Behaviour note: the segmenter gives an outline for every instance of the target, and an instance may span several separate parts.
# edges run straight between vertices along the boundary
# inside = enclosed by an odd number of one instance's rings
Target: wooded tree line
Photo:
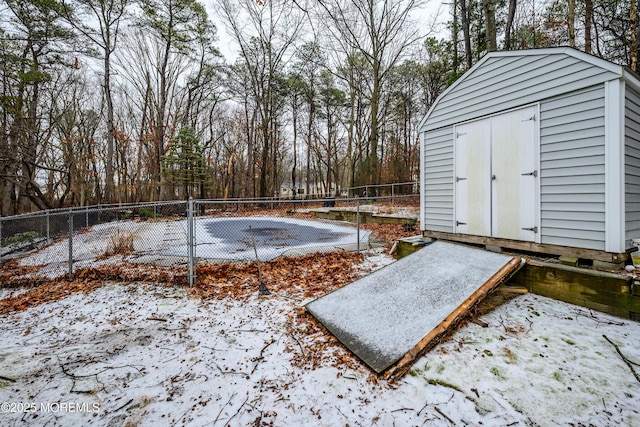
[[[212,0],[206,5],[196,0],[0,0],[0,207],[2,215],[67,206],[194,198],[270,197],[279,194],[282,186],[295,189],[299,197],[319,189],[332,194],[345,187],[416,180],[420,174],[416,125],[442,91],[490,50],[523,49],[568,45],[634,69],[637,65],[637,2],[632,0],[455,0],[444,9],[446,25],[440,26],[424,10],[425,0]],[[223,58],[218,49],[223,30],[225,42],[238,47],[237,58]],[[208,15],[216,15],[220,28],[215,27]]]

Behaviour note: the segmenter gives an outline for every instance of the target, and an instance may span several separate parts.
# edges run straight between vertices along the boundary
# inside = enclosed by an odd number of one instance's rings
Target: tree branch
[[[605,335],[603,335],[604,339],[610,343],[615,349],[625,363],[629,368],[638,382],[640,382],[640,377],[633,367],[634,363],[637,367],[639,365],[635,363],[630,361],[627,357],[623,355],[618,346],[613,342]]]

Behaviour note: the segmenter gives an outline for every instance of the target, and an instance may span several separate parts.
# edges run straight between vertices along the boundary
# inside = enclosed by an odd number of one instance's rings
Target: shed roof
[[[638,75],[629,69],[570,47],[555,47],[551,48],[510,51],[499,51],[491,52],[486,55],[440,95],[420,122],[418,129],[422,131],[431,115],[449,95],[459,89],[476,76],[485,72],[490,72],[497,62],[507,59],[515,60],[529,58],[535,63],[536,58],[551,57],[562,58],[560,57],[570,58],[585,63],[591,68],[599,69],[604,80],[622,79],[640,91],[640,79]],[[484,78],[479,80],[486,84],[492,84]],[[535,73],[535,65],[528,69]],[[576,80],[580,77],[576,76]]]

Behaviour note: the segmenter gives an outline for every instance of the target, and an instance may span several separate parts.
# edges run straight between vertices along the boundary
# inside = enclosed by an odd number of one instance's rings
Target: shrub
[[[137,213],[141,219],[145,219],[154,218],[160,215],[154,213],[153,209],[148,207],[141,207],[137,209]]]
[[[117,255],[126,255],[131,254],[135,252],[134,242],[137,237],[136,233],[123,231],[119,229],[117,229],[115,234],[110,236],[108,241],[106,250],[103,256],[106,257]]]
[[[403,223],[403,229],[408,232],[409,231],[413,231],[415,228],[417,221],[416,219],[411,219],[413,220],[408,220],[407,222]]]
[[[29,231],[27,232],[19,233],[7,238],[2,240],[2,246],[6,246],[17,243],[28,242],[33,242],[35,238],[39,236],[39,233],[35,231]]]

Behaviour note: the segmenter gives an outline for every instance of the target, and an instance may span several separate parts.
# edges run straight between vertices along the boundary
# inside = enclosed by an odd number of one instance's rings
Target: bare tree
[[[484,19],[485,17],[486,49],[489,52],[497,50],[497,38],[496,19],[495,0],[482,0]]]
[[[48,142],[50,124],[46,123],[43,99],[52,89],[56,75],[69,59],[62,53],[69,48],[64,42],[72,41],[73,37],[60,21],[60,6],[54,2],[31,2],[23,0],[5,0],[6,7],[3,11],[3,16],[10,24],[10,30],[3,41],[2,75],[3,87],[2,109],[3,115],[3,134],[1,138],[3,151],[0,155],[2,163],[3,211],[13,213],[21,209],[20,202],[28,200],[39,209],[51,208],[51,200],[42,193],[37,177],[39,171],[45,169],[40,156],[43,148]],[[24,203],[23,209],[29,209],[28,203]]]
[[[458,0],[460,9],[460,17],[462,26],[463,36],[465,55],[466,69],[470,69],[473,64],[473,56],[471,38],[471,25],[472,7],[473,3],[472,0]]]
[[[246,77],[258,121],[260,149],[259,156],[256,160],[259,168],[258,195],[264,197],[272,194],[279,186],[275,179],[278,168],[277,144],[280,133],[278,119],[279,110],[283,109],[285,100],[284,93],[285,82],[284,73],[287,62],[291,56],[291,48],[300,35],[303,28],[304,16],[291,8],[287,1],[281,0],[237,3],[231,0],[216,0],[217,5],[225,21],[229,33],[240,48],[240,58],[237,70],[247,73]]]
[[[112,70],[111,57],[116,48],[120,31],[120,26],[124,19],[131,0],[75,0],[70,5],[63,0],[63,13],[68,21],[84,38],[88,40],[100,50],[99,54],[103,62],[103,92],[106,105],[106,154],[104,160],[105,173],[104,200],[110,202],[113,196],[114,174],[113,170],[115,129],[114,118],[114,108],[112,90]]]
[[[638,34],[637,17],[637,0],[631,0],[630,5],[629,18],[630,16],[630,39],[629,43],[630,57],[630,66],[631,70],[635,72],[637,71],[638,53],[638,42],[637,38]]]
[[[164,198],[164,188],[162,184],[162,160],[165,154],[166,143],[168,139],[166,135],[168,126],[167,120],[171,91],[171,85],[176,83],[172,79],[170,67],[175,56],[186,56],[192,48],[192,44],[202,31],[208,31],[211,27],[207,24],[208,18],[204,7],[196,0],[140,0],[140,5],[143,13],[140,19],[141,25],[149,30],[154,38],[159,49],[155,69],[158,79],[158,86],[157,100],[155,108],[156,113],[154,134],[155,140],[155,150],[153,158],[153,172],[157,187],[155,197]],[[174,73],[173,78],[177,77]]]
[[[592,51],[592,25],[594,9],[593,8],[593,0],[585,0],[585,13],[584,22],[585,40],[585,44],[584,51],[590,55]]]
[[[516,14],[517,0],[509,0],[509,3],[507,19],[505,27],[505,36],[504,40],[505,50],[511,50],[511,36],[515,14]]]
[[[366,161],[366,183],[377,184],[379,180],[379,159],[378,154],[380,139],[381,111],[381,103],[383,91],[391,70],[408,52],[408,48],[414,44],[420,37],[418,30],[412,27],[409,15],[423,4],[423,0],[323,0],[318,3],[324,13],[329,19],[332,36],[344,47],[344,52],[355,51],[362,55],[371,73],[368,91],[370,126],[368,138],[368,155]]]
[[[576,45],[575,36],[575,0],[568,0],[567,23],[569,43],[570,47],[574,47],[574,49]]]

